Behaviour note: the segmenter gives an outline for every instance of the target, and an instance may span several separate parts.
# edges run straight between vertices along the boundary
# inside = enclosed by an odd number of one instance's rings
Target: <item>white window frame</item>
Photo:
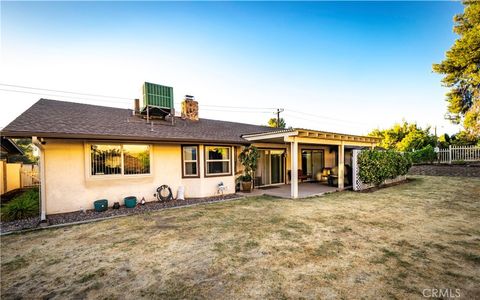
[[[181,145],[182,157],[182,174],[184,178],[199,178],[200,176],[200,149],[199,145]],[[185,159],[185,155],[184,150],[186,148],[195,148],[196,150],[196,160],[189,160]],[[186,163],[195,163],[196,165],[196,174],[186,174]]]
[[[205,177],[229,176],[232,175],[232,147],[230,146],[222,146],[210,145],[206,145],[204,146],[205,166]],[[225,148],[229,149],[229,155],[228,159],[208,159],[208,148]],[[210,162],[228,162],[229,171],[225,173],[208,173],[208,163]]]
[[[84,143],[85,165],[85,172],[87,180],[95,180],[116,179],[135,178],[148,177],[152,177],[153,157],[153,145],[145,143],[131,143],[105,142],[88,142]],[[92,175],[91,162],[91,145],[101,145],[116,146],[120,146],[121,150],[121,174],[97,175]],[[136,145],[149,146],[149,162],[150,164],[149,169],[149,173],[137,174],[124,174],[124,145]]]

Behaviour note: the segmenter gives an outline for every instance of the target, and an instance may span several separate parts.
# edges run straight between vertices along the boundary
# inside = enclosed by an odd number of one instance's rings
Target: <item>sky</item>
[[[460,2],[9,2],[1,1],[0,92],[0,128],[5,126],[40,98],[46,98],[116,107],[133,108],[133,98],[141,98],[141,86],[144,81],[173,86],[177,111],[185,94],[194,95],[200,106],[200,117],[265,125],[277,107],[286,110],[281,114],[289,126],[364,135],[375,128],[386,128],[404,119],[422,126],[436,126],[439,133],[456,133],[460,128],[443,119],[446,109],[445,93],[447,89],[441,85],[441,76],[432,72],[432,63],[440,62],[457,37],[452,31],[454,15],[464,10]],[[102,95],[106,97],[62,93],[22,87],[28,87]]]

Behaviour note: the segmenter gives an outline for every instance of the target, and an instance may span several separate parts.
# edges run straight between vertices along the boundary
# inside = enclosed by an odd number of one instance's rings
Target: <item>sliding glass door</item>
[[[276,184],[284,183],[284,150],[264,150],[259,150],[260,155],[255,176],[255,181],[257,186],[262,186]]]
[[[317,174],[321,173],[324,167],[324,150],[308,149],[303,149],[302,152],[302,169],[303,175],[307,175],[309,180],[316,180]]]

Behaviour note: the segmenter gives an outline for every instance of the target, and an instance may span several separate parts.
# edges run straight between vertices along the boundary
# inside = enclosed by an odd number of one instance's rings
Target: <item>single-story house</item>
[[[220,182],[225,186],[224,194],[236,193],[236,178],[243,172],[237,157],[243,146],[252,144],[259,148],[261,154],[255,177],[255,187],[290,184],[291,198],[298,198],[299,181],[325,181],[325,175],[335,169],[338,176],[338,188],[343,189],[345,185],[345,173],[348,169],[352,149],[377,146],[379,138],[295,128],[289,129],[280,129],[256,125],[198,118],[198,105],[182,105],[182,109],[188,108],[189,112],[183,112],[181,117],[170,115],[162,119],[147,118],[138,109],[138,101],[132,110],[44,99],[40,99],[1,131],[2,136],[13,137],[31,137],[35,145],[40,149],[41,209],[42,220],[49,214],[63,213],[93,208],[93,200],[107,198],[110,205],[126,196],[133,195],[151,201],[155,200],[156,188],[166,183],[175,192],[182,185],[186,198],[200,198],[218,195]],[[195,101],[187,97],[183,102]]]

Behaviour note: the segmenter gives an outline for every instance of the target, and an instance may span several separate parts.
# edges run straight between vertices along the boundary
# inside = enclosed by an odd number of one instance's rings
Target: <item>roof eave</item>
[[[30,137],[35,136],[44,138],[78,140],[112,140],[125,141],[160,142],[183,143],[205,143],[212,144],[214,143],[219,144],[242,145],[247,145],[251,143],[247,140],[229,140],[201,139],[177,138],[161,138],[140,136],[129,136],[107,135],[78,134],[64,133],[29,132],[7,131],[2,131],[0,134],[7,137]]]

